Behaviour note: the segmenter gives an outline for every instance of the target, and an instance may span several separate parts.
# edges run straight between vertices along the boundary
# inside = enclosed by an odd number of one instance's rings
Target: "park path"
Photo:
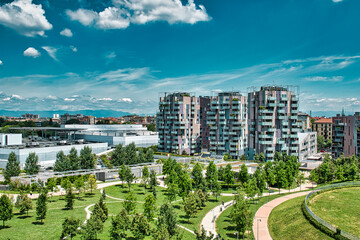
[[[268,228],[268,219],[272,210],[277,206],[291,199],[302,196],[306,195],[311,191],[307,191],[305,192],[300,192],[292,194],[277,198],[265,204],[259,208],[254,217],[253,226],[253,231],[255,238],[255,240],[270,240],[272,239]]]

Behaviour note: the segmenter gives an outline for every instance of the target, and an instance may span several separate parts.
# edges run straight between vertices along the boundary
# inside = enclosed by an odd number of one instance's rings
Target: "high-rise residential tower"
[[[273,160],[274,154],[276,152],[284,152],[290,155],[298,156],[298,133],[301,128],[301,124],[298,120],[298,88],[294,86],[280,87],[282,86],[262,86],[259,91],[254,90],[248,93],[248,154],[250,159],[252,159],[254,155],[264,153],[266,160]]]
[[[209,98],[196,97],[186,92],[178,92],[176,93],[165,93],[164,96],[160,97],[159,110],[157,114],[157,130],[159,133],[159,143],[158,147],[159,151],[163,152],[183,154],[183,153],[192,154],[200,152],[202,148],[202,140],[207,136],[201,135],[202,123],[205,124],[201,117],[201,113],[202,111],[201,106],[206,107],[209,102]],[[201,105],[203,99],[204,103]]]
[[[237,92],[220,92],[217,96],[211,97],[211,111],[208,112],[207,123],[210,127],[210,152],[219,155],[227,153],[234,159],[235,159],[244,154],[247,147],[247,130],[246,126],[247,118],[247,104],[246,97]]]

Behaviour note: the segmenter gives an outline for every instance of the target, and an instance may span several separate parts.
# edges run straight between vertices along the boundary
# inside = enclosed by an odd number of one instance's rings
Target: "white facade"
[[[0,136],[0,145],[3,146],[20,145],[22,144],[22,134],[5,134],[1,133]]]
[[[80,155],[80,150],[87,146],[91,148],[93,153],[99,153],[108,150],[108,143],[90,143],[88,144],[84,144],[66,145],[46,147],[22,148],[0,148],[0,168],[5,168],[6,166],[9,155],[11,152],[15,152],[16,156],[20,162],[21,169],[25,166],[26,159],[30,153],[34,153],[38,156],[40,165],[45,167],[50,166],[54,164],[56,160],[56,156],[58,152],[63,151],[65,155],[69,154],[72,147],[74,147]]]
[[[127,145],[134,142],[137,147],[148,147],[153,145],[157,145],[159,140],[158,133],[149,131],[148,132],[147,128],[139,124],[125,124],[119,125],[116,124],[112,125],[63,125],[60,127],[68,129],[83,129],[75,132],[75,139],[83,139],[87,141],[94,142],[105,142],[111,145],[119,145],[117,144]]]
[[[299,143],[299,161],[301,161],[305,160],[314,155],[317,153],[317,132],[300,132],[298,133]]]

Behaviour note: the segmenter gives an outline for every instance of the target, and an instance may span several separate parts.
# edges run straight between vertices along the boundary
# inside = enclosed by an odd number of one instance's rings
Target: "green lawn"
[[[278,240],[289,239],[293,240],[316,239],[320,239],[324,240],[333,238],[330,237],[313,226],[304,216],[301,209],[301,205],[306,197],[302,196],[287,201],[274,208],[270,215],[268,222],[269,231],[274,240],[280,239]]]
[[[6,227],[0,230],[0,239],[34,239],[38,240],[47,239],[59,239],[62,229],[62,223],[66,217],[75,217],[84,221],[86,217],[86,214],[84,210],[85,207],[93,203],[97,202],[100,197],[99,191],[96,191],[94,195],[84,197],[82,200],[75,200],[74,206],[74,210],[63,210],[66,203],[61,197],[53,197],[53,202],[48,202],[47,205],[48,210],[44,224],[40,224],[36,217],[35,206],[36,208],[36,200],[33,200],[33,210],[29,211],[29,217],[18,215],[18,210],[15,208],[13,209],[14,215],[11,220],[6,222]]]
[[[329,223],[340,228],[341,229],[352,234],[360,237],[360,210],[359,212],[360,204],[360,187],[353,187],[351,188],[347,188],[337,189],[319,194],[309,201],[308,205],[313,212],[318,216]]]
[[[216,222],[216,229],[217,233],[221,235],[222,238],[227,239],[234,239],[238,238],[234,234],[236,231],[234,227],[229,216],[232,208],[232,206],[230,206],[220,215]],[[250,206],[251,218],[252,219],[259,208],[266,203],[276,198],[286,195],[287,194],[275,195],[271,195],[269,196],[265,194],[264,193],[264,197],[263,197],[258,200],[253,201],[249,201]],[[246,234],[244,239],[248,239],[248,234]],[[251,233],[250,236],[251,238]]]

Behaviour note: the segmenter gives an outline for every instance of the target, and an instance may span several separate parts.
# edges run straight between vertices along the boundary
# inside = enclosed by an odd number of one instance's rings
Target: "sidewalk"
[[[284,202],[297,197],[306,195],[311,191],[307,191],[305,192],[301,192],[292,194],[277,198],[265,204],[259,208],[254,217],[253,224],[253,230],[254,236],[256,240],[270,240],[272,239],[268,228],[268,219],[272,210],[277,206]]]

